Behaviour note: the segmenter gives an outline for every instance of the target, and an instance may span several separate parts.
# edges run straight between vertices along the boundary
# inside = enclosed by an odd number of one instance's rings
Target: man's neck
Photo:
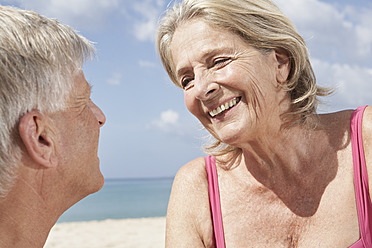
[[[34,248],[41,248],[44,246],[50,230],[56,222],[58,218],[42,200],[42,198],[37,196],[35,191],[20,190],[15,186],[4,199],[0,199],[0,247],[4,247],[21,248],[25,247]]]

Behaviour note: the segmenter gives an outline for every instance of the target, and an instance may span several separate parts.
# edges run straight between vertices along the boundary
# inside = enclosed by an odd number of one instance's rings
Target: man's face
[[[105,117],[102,111],[94,104],[90,98],[90,92],[91,88],[85,78],[83,71],[79,70],[74,73],[74,86],[71,92],[68,103],[68,107],[65,111],[61,111],[55,114],[53,119],[56,127],[57,136],[59,140],[58,144],[58,148],[56,152],[60,162],[57,169],[63,177],[66,185],[65,190],[71,190],[67,193],[82,198],[91,193],[98,191],[103,186],[104,180],[99,168],[99,160],[97,154],[100,128],[105,124]]]

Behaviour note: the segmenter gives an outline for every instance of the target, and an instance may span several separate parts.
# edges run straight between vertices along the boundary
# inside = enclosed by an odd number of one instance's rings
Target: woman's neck
[[[252,176],[260,183],[272,191],[296,214],[302,216],[310,216],[314,214],[318,207],[323,193],[328,184],[335,178],[337,171],[337,158],[334,157],[336,153],[332,148],[326,130],[319,128],[315,129],[302,126],[296,126],[285,130],[267,131],[258,135],[256,139],[245,144],[243,148],[242,161]]]

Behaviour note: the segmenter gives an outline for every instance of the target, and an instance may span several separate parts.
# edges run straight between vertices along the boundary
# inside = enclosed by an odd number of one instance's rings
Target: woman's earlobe
[[[19,128],[19,133],[28,154],[30,158],[34,160],[38,164],[48,168],[57,166],[57,158],[54,151],[55,149],[52,135],[53,134],[48,127],[48,123],[44,115],[37,111],[34,110],[27,113],[21,117],[18,128]]]

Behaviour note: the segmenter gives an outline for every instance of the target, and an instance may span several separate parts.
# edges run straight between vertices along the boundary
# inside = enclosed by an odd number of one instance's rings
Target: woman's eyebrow
[[[221,47],[219,48],[215,48],[207,49],[203,51],[201,57],[200,57],[202,61],[206,60],[218,54],[226,53],[231,54],[235,52],[235,51],[233,48],[229,47]],[[183,74],[189,70],[189,68],[187,65],[176,70],[176,75],[178,78],[183,75]]]

